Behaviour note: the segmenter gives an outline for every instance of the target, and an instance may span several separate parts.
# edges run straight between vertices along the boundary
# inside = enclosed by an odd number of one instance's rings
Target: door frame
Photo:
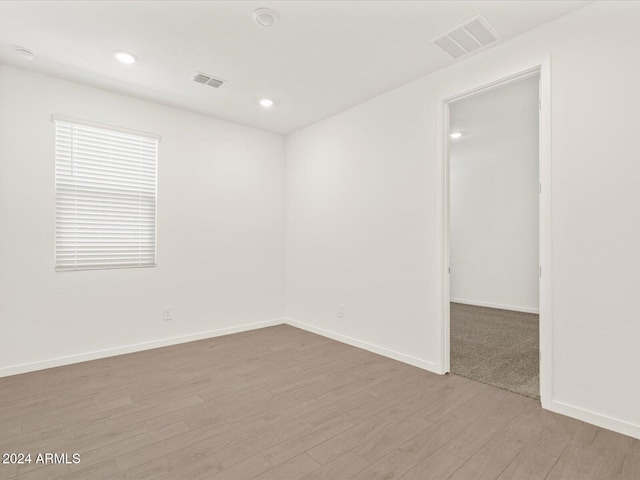
[[[547,57],[542,60],[507,74],[487,83],[471,85],[467,88],[460,88],[450,94],[440,96],[437,107],[436,136],[436,218],[437,267],[439,271],[439,280],[441,305],[438,313],[440,320],[441,355],[439,372],[443,374],[450,372],[450,280],[449,267],[450,263],[449,186],[449,138],[450,104],[459,100],[495,89],[523,79],[539,75],[540,81],[539,97],[540,101],[539,123],[539,253],[540,273],[539,277],[540,393],[542,407],[550,409],[552,396],[552,381],[553,339],[552,335],[551,230],[551,58]]]

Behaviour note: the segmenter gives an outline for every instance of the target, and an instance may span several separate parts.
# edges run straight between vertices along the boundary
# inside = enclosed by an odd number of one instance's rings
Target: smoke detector
[[[215,88],[219,88],[224,85],[227,81],[217,78],[210,75],[199,72],[195,72],[192,77],[192,80],[197,83],[203,84]]]
[[[460,57],[485,48],[501,40],[501,36],[497,32],[482,16],[478,16],[432,41],[455,59]]]
[[[18,56],[25,61],[29,62],[33,60],[35,56],[32,52],[25,48],[20,47],[16,47],[15,50],[17,56]]]
[[[259,8],[252,13],[252,17],[255,22],[259,25],[265,27],[269,27],[275,25],[280,19],[279,13],[272,9],[268,8]]]

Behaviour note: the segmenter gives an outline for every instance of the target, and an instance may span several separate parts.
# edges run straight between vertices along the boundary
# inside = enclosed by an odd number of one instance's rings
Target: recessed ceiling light
[[[274,101],[270,99],[264,98],[260,100],[259,99],[259,104],[263,107],[268,108],[273,106],[274,105]]]
[[[253,12],[252,17],[255,22],[259,25],[265,27],[269,27],[274,25],[280,20],[280,16],[275,10],[268,8],[259,8]]]
[[[116,59],[125,64],[132,64],[136,62],[137,61],[137,57],[133,54],[129,52],[121,50],[118,50],[113,52]]]
[[[455,133],[451,133],[450,136],[453,139],[459,139],[462,135],[462,133],[458,132],[453,132]]]
[[[26,49],[22,48],[16,48],[16,54],[21,58],[26,61],[32,61],[35,57],[35,55],[30,51]]]

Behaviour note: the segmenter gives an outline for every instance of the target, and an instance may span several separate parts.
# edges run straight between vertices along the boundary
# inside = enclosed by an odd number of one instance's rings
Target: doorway
[[[494,82],[445,98],[442,102],[441,148],[443,279],[443,373],[452,372],[542,400],[544,407],[550,396],[551,378],[550,291],[549,284],[550,192],[544,188],[550,185],[549,126],[549,63],[543,62],[537,66]]]

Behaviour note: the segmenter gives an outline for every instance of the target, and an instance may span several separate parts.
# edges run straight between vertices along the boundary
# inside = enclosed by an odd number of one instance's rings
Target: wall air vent
[[[489,46],[502,39],[494,28],[481,16],[477,16],[464,24],[433,40],[435,44],[456,59],[460,57]]]
[[[227,83],[226,81],[218,78],[214,78],[213,76],[199,72],[195,72],[192,77],[192,79],[194,82],[210,86],[214,88],[218,88]]]

